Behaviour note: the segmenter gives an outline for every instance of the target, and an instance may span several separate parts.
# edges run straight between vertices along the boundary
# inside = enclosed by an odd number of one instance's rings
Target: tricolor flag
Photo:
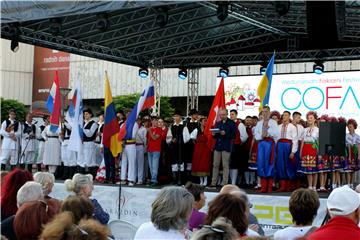
[[[220,110],[222,109],[226,109],[225,103],[224,82],[224,78],[222,78],[219,85],[209,113],[206,126],[204,132],[204,134],[207,138],[207,144],[209,149],[213,149],[214,143],[215,143],[211,133],[210,129],[214,127],[217,121],[220,121]]]
[[[115,158],[122,150],[122,148],[121,141],[118,140],[119,128],[118,120],[116,114],[115,107],[113,103],[111,90],[110,85],[108,78],[107,72],[105,70],[105,96],[104,111],[105,109],[104,115],[105,121],[103,129],[103,145],[108,148],[109,148],[112,153],[112,154]]]
[[[78,77],[76,81],[76,86],[74,90],[74,93],[72,97],[72,101],[70,101],[70,105],[74,103],[75,101],[75,106],[73,112],[71,112],[69,107],[68,115],[70,116],[71,121],[71,123],[69,122],[71,124],[72,128],[71,134],[69,139],[68,148],[70,150],[78,152],[79,154],[82,152],[82,148],[83,126],[83,107],[81,93],[81,88],[79,76]],[[74,116],[72,118],[71,115],[72,115]]]
[[[150,81],[149,87],[145,89],[144,90],[141,95],[138,101],[127,118],[125,123],[121,126],[119,136],[118,134],[118,139],[119,141],[131,139],[133,138],[133,133],[138,130],[138,128],[137,124],[135,124],[140,112],[145,109],[152,107],[154,104],[154,86],[152,81]]]
[[[269,104],[270,94],[272,79],[273,69],[274,65],[275,51],[267,66],[265,74],[264,74],[260,83],[257,89],[257,94],[260,98],[260,106],[259,110],[261,110],[263,106],[264,106]]]
[[[58,71],[56,71],[56,77],[55,82],[54,82],[50,91],[49,96],[47,102],[47,107],[50,113],[51,113],[50,120],[50,131],[55,132],[58,130],[60,124],[61,108],[61,103],[60,88],[59,84]]]

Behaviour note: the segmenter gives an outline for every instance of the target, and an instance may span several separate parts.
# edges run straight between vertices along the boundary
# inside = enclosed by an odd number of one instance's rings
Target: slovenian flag
[[[50,119],[50,130],[55,133],[58,129],[60,124],[61,108],[61,103],[60,88],[59,84],[58,71],[56,71],[56,77],[55,82],[54,82],[50,91],[49,96],[47,102],[47,106],[48,110],[51,114]]]
[[[118,134],[118,139],[119,141],[133,139],[133,133],[138,130],[138,126],[139,125],[135,124],[140,112],[146,109],[151,107],[155,104],[154,89],[153,81],[150,81],[149,87],[146,88],[142,93],[138,101],[127,118],[125,123],[121,126],[119,136]]]
[[[107,72],[105,70],[105,97],[104,108],[105,110],[104,115],[105,121],[103,129],[103,145],[108,148],[109,148],[113,156],[116,157],[122,151],[122,147],[121,143],[118,139],[119,130],[119,126],[117,118],[114,104],[112,99],[112,95],[110,85],[108,78]]]

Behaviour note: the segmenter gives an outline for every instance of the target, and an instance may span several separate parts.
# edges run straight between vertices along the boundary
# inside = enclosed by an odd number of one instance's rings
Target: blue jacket
[[[231,152],[232,150],[233,139],[235,138],[236,126],[235,122],[228,118],[225,122],[221,121],[220,121],[215,124],[215,128],[217,128],[225,131],[225,135],[221,135],[220,133],[216,133],[214,137],[215,139],[216,137],[215,150],[218,151],[222,151]]]

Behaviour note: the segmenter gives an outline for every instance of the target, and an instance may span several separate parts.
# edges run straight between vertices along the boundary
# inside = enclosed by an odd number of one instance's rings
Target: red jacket
[[[316,230],[315,232],[309,235],[307,239],[310,240],[356,240],[360,239],[360,228],[350,219],[344,217],[338,216],[331,218],[329,222],[325,225]]]

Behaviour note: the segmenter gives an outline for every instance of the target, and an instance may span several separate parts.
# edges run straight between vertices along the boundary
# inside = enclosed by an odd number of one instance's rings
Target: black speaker
[[[322,155],[328,154],[329,155],[341,156],[345,156],[345,150],[346,144],[345,146],[346,132],[346,124],[344,123],[338,123],[320,122],[319,131],[320,129],[319,136],[319,153]]]

